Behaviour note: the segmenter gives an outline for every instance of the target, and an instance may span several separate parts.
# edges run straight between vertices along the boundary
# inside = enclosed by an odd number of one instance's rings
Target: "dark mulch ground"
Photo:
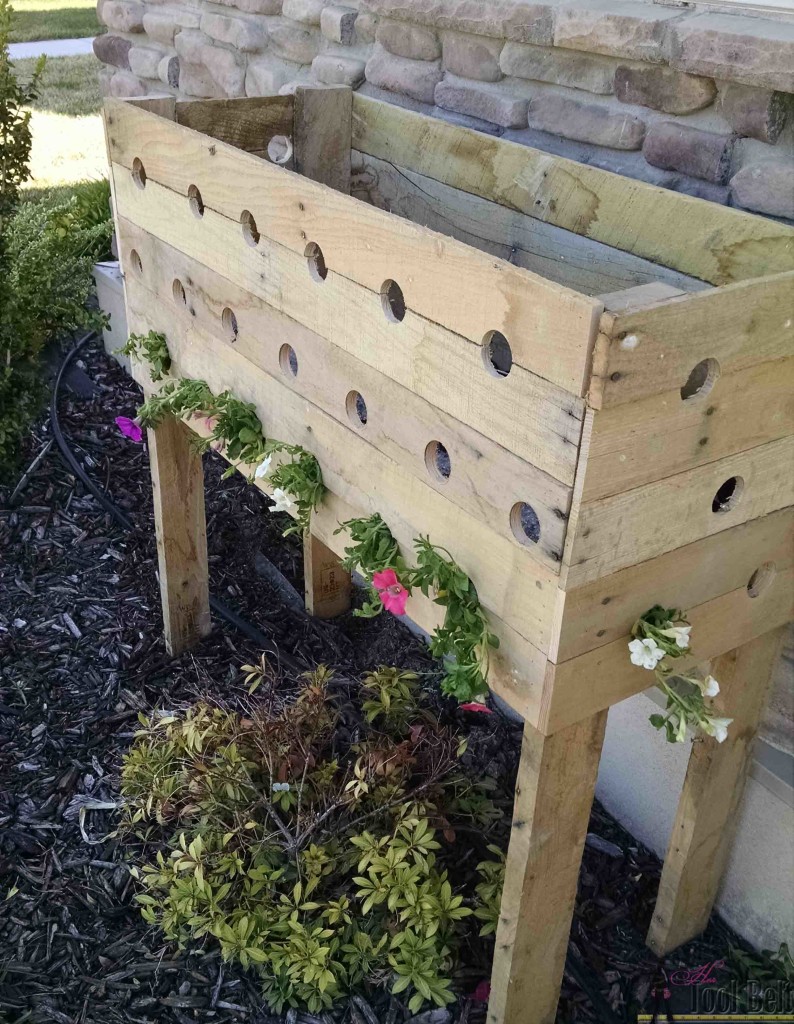
[[[92,476],[136,523],[133,533],[124,533],[65,468],[54,444],[13,499],[0,489],[0,1024],[176,1024],[273,1021],[263,1008],[254,977],[221,962],[214,952],[187,956],[163,946],[156,932],[146,926],[132,903],[133,886],[118,842],[112,838],[119,758],[131,739],[138,711],[176,705],[207,692],[228,697],[244,692],[238,666],[257,659],[260,649],[221,620],[200,647],[172,661],[162,643],[147,454],[115,432],[114,416],[134,413],[138,390],[95,344],[83,351],[83,372],[74,374],[59,406],[64,433]],[[281,521],[267,513],[264,497],[237,477],[221,482],[222,464],[212,455],[205,462],[212,592],[270,637],[275,648],[309,666],[325,661],[350,677],[383,663],[428,670],[432,667],[422,644],[389,615],[373,621],[346,616],[329,624],[311,621],[278,576],[302,590],[302,558],[299,542],[280,538]],[[584,859],[559,1021],[630,1020],[647,1000],[659,966],[642,943],[658,884],[659,862],[596,806]],[[472,723],[472,757],[478,767],[510,779],[518,753],[521,731],[496,715]],[[735,937],[715,918],[704,938],[679,951],[673,961],[690,967],[723,958]],[[408,1016],[395,1001],[390,1012],[375,1001],[375,1011],[355,1005],[333,1019],[356,1024],[402,1024]],[[414,1018],[418,1024],[483,1021],[485,1011],[464,997],[452,1012]],[[461,978],[461,991],[470,992],[487,973],[488,948],[473,949]],[[43,422],[31,438],[28,463],[51,442],[50,426]]]

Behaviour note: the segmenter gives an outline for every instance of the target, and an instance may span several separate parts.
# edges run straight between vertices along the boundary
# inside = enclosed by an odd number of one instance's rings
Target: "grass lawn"
[[[96,0],[13,0],[12,24],[10,38],[11,43],[55,39],[86,37],[98,34],[100,28],[96,15]]]
[[[27,188],[50,187],[107,175],[106,153],[100,111],[101,103],[97,74],[101,66],[93,55],[48,59],[41,84],[39,97],[32,106],[33,112],[31,121],[33,140],[31,159],[32,178]],[[32,73],[35,60],[21,60],[14,63],[17,74],[23,81]]]

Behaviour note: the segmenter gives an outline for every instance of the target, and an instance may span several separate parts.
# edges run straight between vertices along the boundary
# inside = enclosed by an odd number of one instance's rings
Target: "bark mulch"
[[[211,949],[179,954],[143,922],[132,900],[134,885],[114,829],[120,758],[131,740],[139,711],[176,706],[208,694],[227,700],[245,693],[239,665],[257,660],[261,649],[220,618],[201,645],[177,659],[168,658],[162,640],[147,451],[119,436],[112,420],[119,414],[134,415],[139,390],[96,344],[85,347],[59,403],[63,432],[92,477],[135,523],[133,532],[124,533],[64,466],[45,420],[30,440],[27,464],[42,456],[22,485],[0,492],[0,1024],[114,1024],[277,1023],[263,1006],[255,976],[226,963]],[[216,456],[205,458],[211,592],[268,636],[293,667],[325,662],[350,678],[382,663],[429,671],[433,667],[422,643],[390,615],[367,621],[347,615],[331,623],[312,621],[301,608],[302,552],[297,539],[282,539],[283,520],[266,512],[268,502],[238,476],[221,482],[224,467]],[[649,999],[660,966],[642,943],[658,885],[659,861],[596,805],[591,819],[558,1021],[630,1020]],[[511,780],[517,763],[521,729],[495,714],[469,723],[472,769]],[[487,974],[491,948],[483,942],[469,950],[459,978],[462,995],[458,1007],[417,1015],[413,1024],[478,1024],[485,1009],[466,997]],[[385,994],[320,1019],[355,1024],[404,1024],[411,1015]],[[671,962],[692,966],[724,958],[735,937],[716,917],[704,937],[679,951]],[[290,1013],[288,1023],[319,1019]]]

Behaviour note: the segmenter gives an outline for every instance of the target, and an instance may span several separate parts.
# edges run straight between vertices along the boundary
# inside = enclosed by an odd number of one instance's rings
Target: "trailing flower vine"
[[[691,626],[682,611],[656,605],[637,620],[632,630],[632,639],[628,645],[632,664],[654,672],[658,684],[667,698],[666,714],[652,714],[649,720],[658,731],[664,727],[668,742],[683,742],[688,728],[697,729],[721,742],[726,739],[728,727],[733,720],[716,716],[706,698],[716,697],[721,690],[714,676],[695,673],[687,675],[677,671],[674,664],[675,660],[691,653],[690,640]]]
[[[210,433],[196,442],[199,451],[224,449],[231,462],[257,466],[252,477],[259,480],[267,475],[274,488],[271,512],[294,512],[297,521],[284,531],[284,536],[308,529],[312,512],[321,502],[325,490],[319,464],[313,455],[301,447],[265,437],[253,404],[242,401],[227,391],[215,396],[204,381],[183,379],[165,384],[159,393],[150,397],[138,410],[139,423],[145,427],[156,427],[168,413],[182,417],[190,415],[202,419]],[[285,456],[286,460],[271,468],[274,456]],[[231,465],[225,475],[231,475],[236,469]]]
[[[498,648],[499,640],[490,630],[473,583],[448,552],[421,535],[414,541],[417,566],[409,568],[392,533],[379,514],[366,518],[352,519],[342,524],[337,532],[347,531],[352,541],[342,565],[362,573],[370,586],[370,596],[358,614],[371,618],[385,609],[396,615],[403,615],[408,597],[415,587],[445,609],[444,621],[429,639],[431,652],[446,663],[442,689],[470,710],[488,711],[482,700],[486,696],[490,648]],[[325,493],[320,466],[315,456],[299,446],[265,437],[255,406],[238,399],[227,390],[216,396],[203,380],[184,378],[169,380],[140,406],[135,421],[120,416],[116,422],[123,434],[140,443],[143,428],[155,427],[168,415],[202,420],[208,435],[196,440],[198,451],[224,450],[229,461],[255,467],[251,480],[268,478],[273,487],[272,512],[294,512],[297,521],[283,532],[285,536],[309,529],[311,513],[318,507]],[[151,331],[146,336],[132,335],[121,352],[147,362],[152,380],[160,382],[172,367],[165,336]],[[225,475],[231,475],[236,469],[231,465]],[[274,466],[276,456],[284,457]]]
[[[433,545],[427,537],[417,537],[414,542],[417,564],[414,568],[408,566],[393,535],[378,513],[367,518],[353,519],[342,524],[337,532],[347,531],[353,543],[345,548],[346,556],[343,563],[349,571],[359,570],[370,586],[370,597],[358,614],[367,617],[377,615],[384,609],[398,615],[403,614],[408,596],[415,587],[427,597],[433,590],[435,602],[445,608],[444,622],[431,636],[430,648],[434,656],[445,659],[445,676],[441,685],[444,692],[462,702],[475,702],[469,706],[472,711],[485,708],[476,702],[488,694],[487,680],[490,649],[499,646],[498,638],[490,631],[473,583],[446,549]]]
[[[231,462],[257,466],[252,479],[269,478],[274,490],[271,512],[285,511],[295,515],[296,522],[284,530],[284,536],[308,530],[312,512],[321,502],[325,490],[319,464],[313,455],[301,447],[266,437],[253,404],[244,402],[227,391],[215,396],[205,381],[186,378],[168,381],[139,407],[136,420],[117,416],[116,423],[123,434],[139,444],[142,440],[142,428],[155,427],[168,415],[202,419],[210,436],[196,438],[195,444],[199,451],[223,449]],[[153,382],[162,381],[172,366],[165,336],[151,330],[146,336],[131,334],[120,352],[146,362]],[[275,455],[284,457],[271,469]],[[231,465],[225,475],[231,475],[236,467]]]

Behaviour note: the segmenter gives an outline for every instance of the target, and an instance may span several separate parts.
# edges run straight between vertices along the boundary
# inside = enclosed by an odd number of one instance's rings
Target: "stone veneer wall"
[[[167,92],[187,97],[233,97],[283,93],[302,83],[351,85],[366,93],[663,186],[781,218],[794,219],[794,119],[791,114],[794,85],[794,20],[708,12],[690,5],[666,6],[650,2],[499,0],[277,0],[98,0],[98,15],[109,31],[95,40],[105,93],[125,97]]]

